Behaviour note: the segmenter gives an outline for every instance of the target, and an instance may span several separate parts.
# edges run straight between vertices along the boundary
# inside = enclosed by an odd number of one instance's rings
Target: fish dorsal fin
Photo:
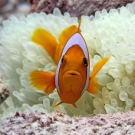
[[[48,94],[52,93],[55,88],[55,74],[52,74],[47,72],[36,70],[34,70],[34,71],[30,73],[30,79],[32,86],[33,86],[38,89],[42,90],[47,94]]]
[[[59,44],[56,39],[51,33],[46,30],[42,28],[37,28],[34,32],[32,36],[32,41],[36,43],[38,45],[45,49],[49,55],[57,65],[61,55],[61,53],[63,49],[63,47],[64,47],[71,36],[78,32],[80,32],[80,29],[81,19],[77,28],[75,25],[73,25],[69,27],[64,30],[63,31],[60,35],[59,38]]]
[[[76,25],[72,25],[67,28],[64,30],[63,30],[61,34],[60,34],[58,39],[60,44],[64,47],[69,39],[76,33],[80,33],[80,29],[81,21],[80,19],[78,26],[78,28]]]
[[[42,28],[37,28],[34,32],[32,36],[32,41],[36,43],[38,45],[45,49],[46,51],[56,64],[58,63],[61,53],[62,49],[62,45],[61,47],[58,42],[57,42],[55,37],[49,32]]]

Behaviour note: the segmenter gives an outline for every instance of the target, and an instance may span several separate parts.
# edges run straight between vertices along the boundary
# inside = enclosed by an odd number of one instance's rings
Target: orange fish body
[[[38,45],[44,48],[48,53],[57,65],[56,73],[54,74],[48,73],[44,71],[40,71],[36,70],[30,73],[30,76],[31,84],[35,87],[39,89],[44,91],[45,93],[50,94],[56,87],[58,92],[61,102],[54,106],[55,107],[60,104],[63,103],[67,103],[71,104],[76,107],[75,103],[82,95],[85,91],[86,90],[91,93],[94,94],[98,93],[99,90],[98,85],[97,79],[95,75],[99,72],[102,67],[109,59],[110,58],[105,58],[101,60],[94,66],[93,71],[90,77],[90,65],[89,54],[86,43],[80,32],[80,28],[81,20],[78,27],[74,25],[73,25],[69,27],[62,32],[59,37],[59,44],[56,40],[49,32],[41,28],[35,30],[32,37],[32,41],[36,43]]]
[[[88,63],[85,64],[85,62],[83,60],[85,57],[82,50],[78,45],[75,45],[69,49],[65,54],[62,59],[61,65],[59,70],[58,79],[58,84],[60,92],[58,92],[59,95],[61,100],[65,103],[70,103],[72,104],[76,102],[80,97],[82,93],[82,89],[83,90],[86,83],[87,69]],[[88,60],[86,61],[88,62]]]

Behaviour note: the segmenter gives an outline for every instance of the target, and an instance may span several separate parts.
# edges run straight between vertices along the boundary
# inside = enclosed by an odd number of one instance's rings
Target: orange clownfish
[[[32,41],[38,45],[45,49],[45,50],[50,56],[53,60],[57,66],[56,72],[53,74],[43,71],[36,70],[30,73],[30,80],[32,85],[38,89],[42,90],[47,94],[49,94],[53,92],[55,88],[57,89],[61,102],[60,102],[53,107],[55,107],[61,104],[62,103],[67,103],[71,104],[75,107],[76,107],[75,103],[82,95],[86,90],[90,93],[95,94],[97,94],[99,90],[98,85],[97,79],[95,75],[99,72],[102,67],[109,59],[108,57],[101,60],[95,65],[91,74],[90,76],[90,61],[89,54],[86,43],[83,37],[80,32],[80,28],[81,20],[77,28],[75,25],[73,25],[65,29],[60,35],[58,39],[59,42],[57,42],[56,38],[50,33],[44,29],[40,28],[37,28],[34,32],[32,36]]]

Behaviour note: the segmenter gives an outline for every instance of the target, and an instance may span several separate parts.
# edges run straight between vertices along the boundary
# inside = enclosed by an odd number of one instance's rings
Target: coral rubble
[[[10,93],[8,88],[7,87],[2,81],[2,75],[0,73],[0,104],[5,100],[6,100],[7,97],[9,97]]]
[[[95,134],[100,135],[134,135],[135,131],[135,113],[134,111],[130,111],[125,113],[109,114],[100,114],[93,117],[76,117],[70,118],[70,117],[59,112],[51,113],[52,114],[45,113],[41,113],[36,111],[28,114],[19,114],[18,111],[14,117],[9,117],[2,125],[0,129],[0,134],[3,135],[7,134],[10,135],[16,134],[23,135],[55,135],[91,135]]]
[[[83,15],[94,15],[96,11],[103,11],[101,10],[106,9],[108,11],[112,10],[110,9],[115,9],[120,7],[125,6],[129,3],[131,3],[135,1],[135,0],[29,0],[32,4],[30,11],[31,12],[39,12],[52,13],[54,8],[56,8],[56,7],[60,9],[62,13],[69,12],[72,17],[76,17],[80,18]]]

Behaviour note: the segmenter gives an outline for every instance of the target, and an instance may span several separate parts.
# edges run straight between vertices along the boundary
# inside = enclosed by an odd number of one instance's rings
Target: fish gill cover
[[[110,60],[102,69],[97,75],[99,82],[100,88],[100,92],[96,95],[92,95],[87,92],[84,93],[82,97],[76,102],[77,108],[75,108],[71,105],[65,104],[60,105],[57,109],[62,111],[70,116],[78,115],[85,116],[91,116],[95,114],[104,113],[109,113],[124,112],[129,110],[133,110],[135,107],[134,102],[135,104],[135,2],[119,9],[112,9],[108,14],[105,9],[100,12],[96,12],[94,16],[82,16],[81,32],[88,46],[88,49],[90,53],[90,70],[92,71],[93,67],[101,58],[105,57],[110,56]],[[71,18],[67,12],[63,16],[58,9],[54,9],[53,14],[47,15],[44,13],[34,13],[27,16],[26,17],[22,15],[18,18],[14,16],[7,20],[2,23],[3,26],[0,29],[0,71],[3,75],[3,80],[8,86],[10,91],[10,95],[7,100],[2,103],[0,107],[0,113],[1,121],[5,119],[8,116],[13,116],[16,111],[23,112],[28,112],[36,110],[44,112],[52,112],[55,110],[51,107],[55,104],[59,102],[59,97],[56,90],[52,93],[48,95],[34,88],[30,85],[29,78],[29,73],[36,69],[42,70],[50,72],[57,66],[52,60],[48,54],[44,50],[44,49],[36,45],[31,41],[31,37],[33,33],[36,28],[43,28],[47,30],[51,33],[57,38],[62,31],[69,26],[73,24],[78,25],[78,18]]]

